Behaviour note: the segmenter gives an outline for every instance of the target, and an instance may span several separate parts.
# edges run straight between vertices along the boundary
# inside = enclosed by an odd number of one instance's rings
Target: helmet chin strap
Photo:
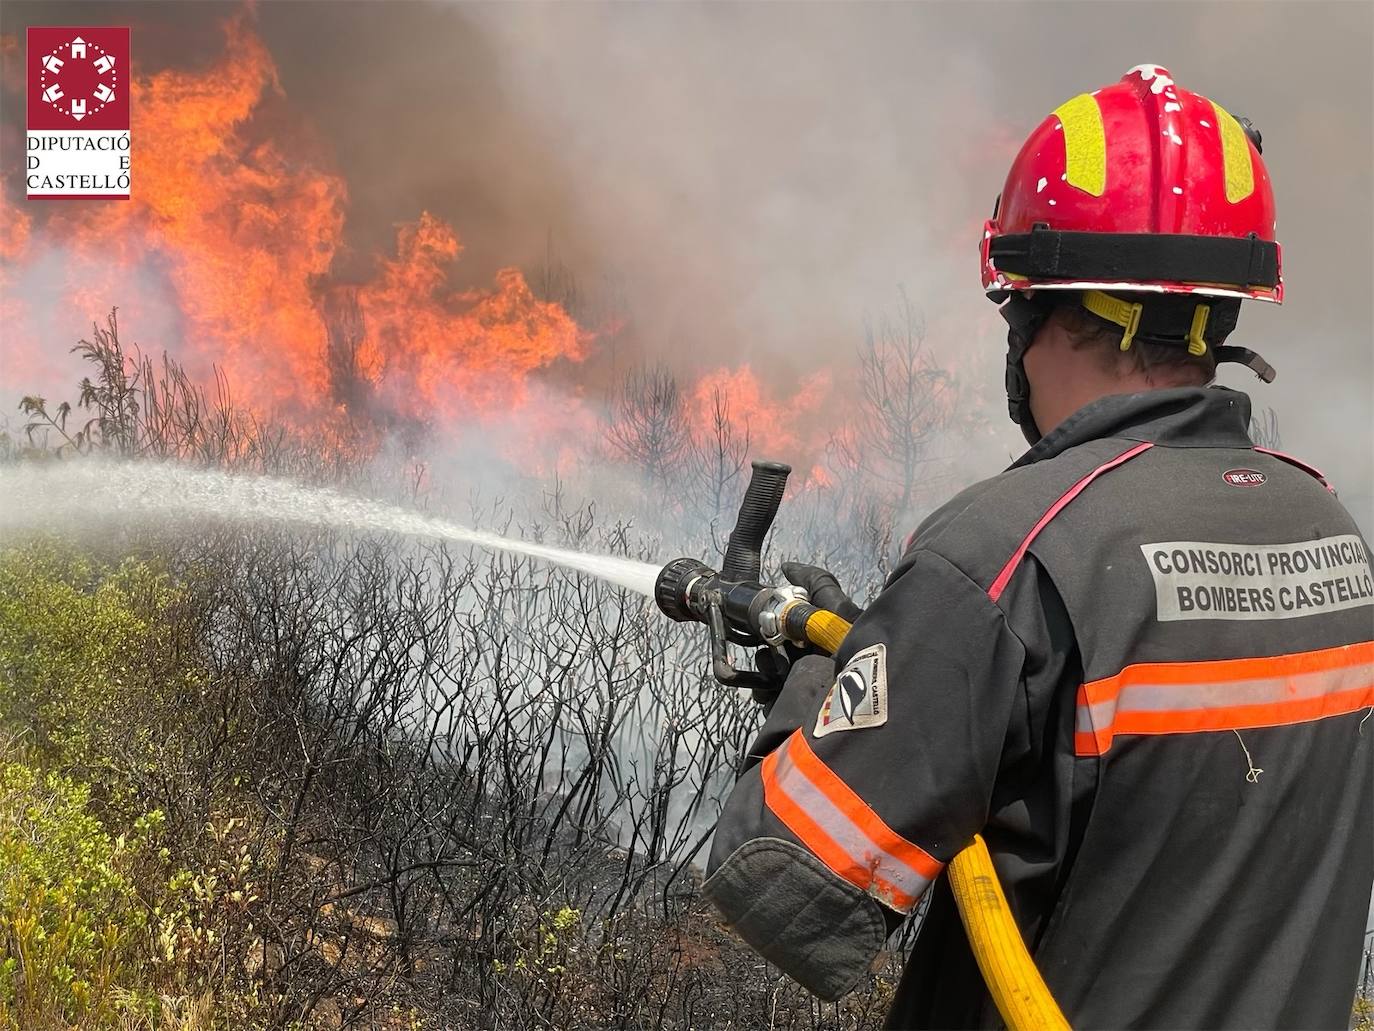
[[[1009,327],[1005,380],[1009,416],[1021,429],[1028,444],[1035,445],[1043,435],[1036,424],[1030,406],[1030,384],[1024,368],[1023,358],[1038,331],[1052,311],[1052,305],[1038,302],[1019,293],[1013,293],[999,310]]]
[[[1027,442],[1033,446],[1042,436],[1031,411],[1029,399],[1030,389],[1023,363],[1023,356],[1029,345],[1029,341],[1019,336],[1014,329],[1008,331],[1008,349],[1005,382],[1010,418],[1020,427]]]

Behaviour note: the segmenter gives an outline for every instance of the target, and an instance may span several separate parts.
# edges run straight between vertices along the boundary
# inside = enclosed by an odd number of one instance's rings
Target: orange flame
[[[795,392],[786,397],[778,397],[768,390],[748,363],[735,368],[719,368],[703,376],[693,388],[693,413],[699,425],[710,423],[716,396],[724,398],[731,421],[748,432],[753,450],[773,457],[804,458],[821,452],[834,421],[825,417],[824,406],[834,390],[830,370],[822,369],[805,377]]]
[[[117,304],[122,327],[146,350],[167,350],[202,380],[218,365],[237,401],[296,424],[330,431],[359,423],[380,429],[475,423],[492,428],[493,447],[545,471],[568,468],[571,454],[599,435],[598,412],[575,390],[534,389],[540,373],[587,359],[596,336],[613,335],[622,319],[610,313],[598,335],[579,328],[562,306],[538,298],[517,268],[503,268],[485,290],[457,290],[450,278],[465,249],[455,228],[426,211],[397,229],[394,253],[378,257],[363,281],[342,282],[333,271],[345,252],[348,185],[323,159],[310,157],[308,126],[288,133],[279,126],[293,124],[273,59],[245,12],[224,23],[224,51],[206,67],[133,76],[133,196],[129,201],[64,201],[15,205],[0,196],[0,313],[6,326],[5,385],[28,392],[35,377],[65,380],[52,357],[65,354],[74,334]],[[710,424],[715,395],[724,397],[733,426],[749,432],[752,453],[784,457],[808,467],[823,455],[830,433],[844,421],[832,414],[836,391],[828,371],[811,374],[790,392],[763,381],[748,364],[706,373],[686,391],[697,426]],[[4,38],[6,74],[18,66],[15,37]],[[817,465],[810,479],[820,484],[827,474]]]
[[[495,291],[456,294],[447,289],[446,268],[461,255],[462,246],[452,228],[425,212],[417,222],[399,228],[396,258],[381,261],[377,279],[359,289],[357,299],[366,328],[367,347],[358,356],[358,370],[369,382],[395,390],[399,386],[414,393],[411,403],[452,418],[522,401],[527,375],[560,359],[576,361],[585,357],[587,340],[561,306],[537,299],[518,270],[507,268],[497,273]],[[407,403],[392,394],[394,408]],[[450,407],[460,398],[467,408]]]
[[[124,326],[138,327],[140,344],[170,350],[200,376],[220,365],[237,397],[298,422],[317,422],[365,393],[368,403],[404,420],[454,419],[521,400],[526,376],[557,361],[580,361],[589,341],[560,307],[537,299],[517,269],[501,270],[490,290],[458,293],[447,286],[449,267],[463,252],[455,229],[427,213],[399,230],[396,256],[378,261],[375,276],[349,291],[359,323],[342,334],[352,346],[340,355],[341,335],[328,317],[340,309],[329,271],[342,250],[348,191],[342,177],[264,135],[253,119],[283,97],[274,61],[244,15],[225,23],[225,53],[203,71],[170,70],[133,78],[134,197],[128,202],[54,202],[39,225],[7,205],[0,213],[0,253],[8,266],[37,263],[42,251],[56,255],[40,273],[50,279],[60,266],[62,304],[90,317],[119,304]],[[22,270],[0,279],[3,309],[18,332],[11,348],[37,358],[44,348],[41,313],[24,310]],[[148,326],[165,326],[167,339],[148,339]]]

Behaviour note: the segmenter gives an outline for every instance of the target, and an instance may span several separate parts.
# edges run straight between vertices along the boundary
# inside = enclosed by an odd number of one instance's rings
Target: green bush
[[[1354,1004],[1351,1021],[1351,1031],[1374,1031],[1374,997],[1362,993],[1357,995]]]
[[[112,836],[89,811],[89,787],[57,774],[42,774],[27,764],[0,761],[0,940],[0,1025],[19,1027],[63,1026],[78,1021],[97,1027],[121,1013],[152,1010],[154,1002],[124,985],[126,973],[148,952],[147,909],[136,888],[132,872],[145,863],[162,814],[154,811],[137,821],[131,836]]]
[[[150,786],[162,797],[193,775],[179,740],[196,717],[184,701],[199,694],[202,677],[188,642],[197,629],[169,577],[146,562],[130,559],[111,565],[49,542],[0,551],[0,1028],[153,1026],[206,992],[206,953],[221,954],[216,931],[243,909],[244,856],[230,852],[217,825],[191,824],[183,811],[181,840],[169,840],[180,862],[203,860],[195,869],[178,869],[168,848],[153,846],[167,822]]]
[[[182,664],[169,636],[174,636],[173,610],[182,598],[167,576],[145,562],[129,559],[110,567],[52,544],[39,543],[0,552],[0,725],[43,765],[99,786],[106,804],[130,803],[137,810],[134,783],[156,753],[153,715],[178,693],[196,689],[196,676]]]

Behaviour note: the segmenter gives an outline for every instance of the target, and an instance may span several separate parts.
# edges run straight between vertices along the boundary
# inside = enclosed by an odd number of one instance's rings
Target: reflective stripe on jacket
[[[889,1021],[893,1027],[963,1027],[996,1024],[940,870],[979,831],[987,841],[1021,928],[1054,995],[1075,1027],[1346,1027],[1349,1018],[1374,869],[1374,600],[1367,546],[1349,515],[1314,471],[1250,443],[1248,398],[1223,388],[1188,388],[1106,398],[1076,413],[1003,474],[969,488],[925,521],[885,589],[856,624],[834,664],[813,658],[800,665],[751,750],[755,759],[728,800],[712,847],[707,893],[746,940],[825,999],[839,996],[861,978],[889,931],[926,896],[930,904]]]

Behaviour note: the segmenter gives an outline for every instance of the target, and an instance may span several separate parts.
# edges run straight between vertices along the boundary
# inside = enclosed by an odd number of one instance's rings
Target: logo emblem
[[[97,26],[28,26],[27,35],[26,76],[27,96],[25,181],[28,197],[127,198],[130,194],[130,32],[127,27]]]
[[[1223,481],[1232,486],[1245,487],[1261,486],[1267,482],[1267,478],[1265,474],[1256,470],[1243,468],[1229,469],[1222,474]]]
[[[862,674],[855,670],[847,670],[837,679],[836,692],[843,715],[849,722],[853,723],[857,707],[861,705],[867,694],[867,685]]]
[[[837,676],[823,702],[812,734],[817,738],[839,731],[870,728],[885,725],[887,718],[887,693],[885,645],[879,643],[856,653]]]
[[[95,115],[117,98],[121,89],[118,56],[108,52],[96,42],[89,42],[78,33],[70,39],[53,47],[42,59],[38,85],[44,102],[78,122],[90,115]]]

